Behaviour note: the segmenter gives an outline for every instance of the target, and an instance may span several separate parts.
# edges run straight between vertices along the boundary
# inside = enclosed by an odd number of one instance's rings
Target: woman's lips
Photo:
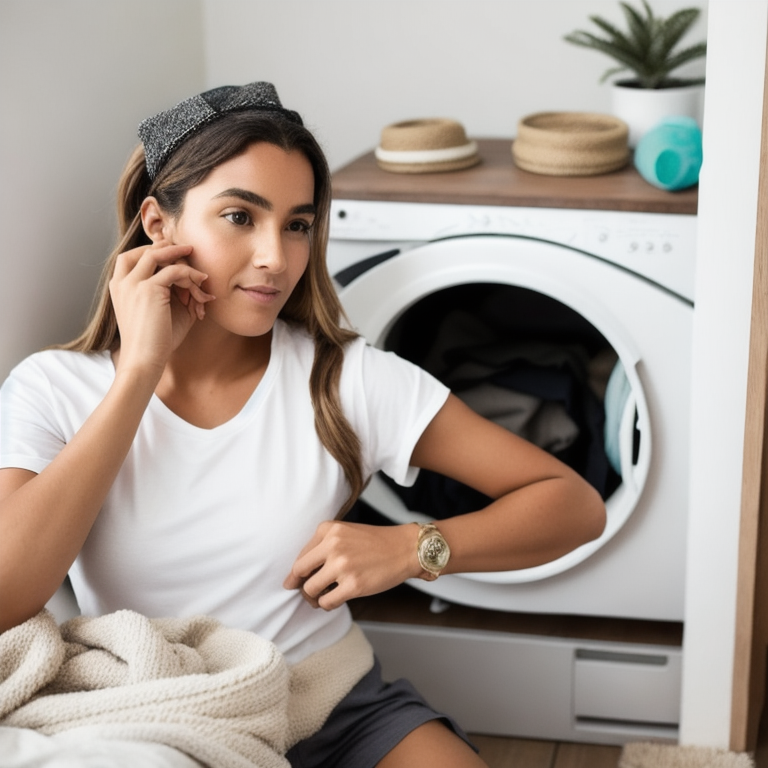
[[[240,286],[240,289],[253,301],[263,304],[270,304],[274,302],[280,294],[280,290],[276,288],[268,286]]]

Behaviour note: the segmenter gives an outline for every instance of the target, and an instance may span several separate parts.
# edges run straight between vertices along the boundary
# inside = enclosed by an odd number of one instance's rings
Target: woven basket
[[[628,145],[628,127],[622,120],[608,115],[592,113],[562,112],[545,112],[527,116],[520,120],[516,139],[512,145],[512,153],[515,164],[524,170],[540,174],[559,176],[588,176],[608,173],[619,169],[628,163],[630,156]]]
[[[460,170],[477,164],[480,160],[475,142],[468,140],[463,126],[457,121],[444,118],[432,118],[405,121],[386,126],[382,131],[380,144],[375,151],[377,163],[384,170],[399,173],[428,173]]]

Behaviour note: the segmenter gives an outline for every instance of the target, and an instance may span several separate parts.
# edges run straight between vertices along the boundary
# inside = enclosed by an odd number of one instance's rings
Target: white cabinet
[[[478,629],[463,629],[372,621],[360,621],[381,662],[385,679],[404,677],[410,680],[434,708],[453,716],[464,729],[471,732],[530,738],[621,744],[629,740],[648,738],[675,741],[679,730],[681,647],[546,637]]]

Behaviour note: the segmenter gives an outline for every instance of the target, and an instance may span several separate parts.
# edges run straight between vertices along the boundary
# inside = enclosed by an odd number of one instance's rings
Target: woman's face
[[[243,153],[216,167],[202,183],[187,191],[182,216],[167,223],[164,235],[174,243],[193,246],[189,261],[192,266],[209,275],[202,288],[217,297],[206,305],[205,323],[215,323],[231,333],[252,337],[268,333],[306,268],[310,252],[310,231],[315,219],[314,190],[314,174],[309,160],[299,151],[287,152],[269,143],[261,142],[252,145]]]

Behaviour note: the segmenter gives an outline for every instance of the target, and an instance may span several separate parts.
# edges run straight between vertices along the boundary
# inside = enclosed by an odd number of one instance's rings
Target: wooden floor
[[[585,744],[561,743],[533,740],[496,737],[472,734],[471,738],[480,751],[480,755],[491,768],[617,768],[622,749],[620,746],[612,746]]]

